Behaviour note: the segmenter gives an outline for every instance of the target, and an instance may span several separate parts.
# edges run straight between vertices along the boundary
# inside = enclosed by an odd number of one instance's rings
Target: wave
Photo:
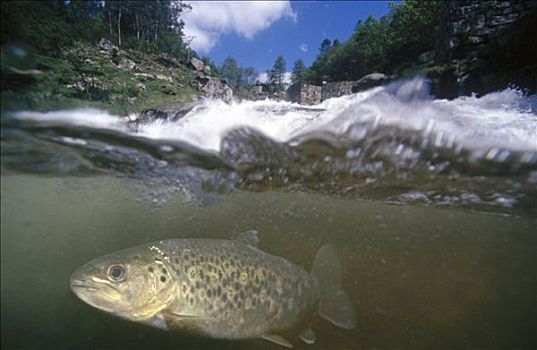
[[[226,104],[220,101],[207,100],[177,117],[144,118],[140,116],[118,117],[96,110],[57,111],[46,113],[23,111],[2,114],[2,166],[5,171],[21,171],[52,175],[65,174],[90,175],[105,173],[142,180],[151,186],[162,188],[165,193],[180,191],[190,200],[206,202],[214,199],[214,195],[240,190],[261,191],[274,189],[315,191],[323,194],[388,201],[398,203],[416,203],[508,211],[512,209],[535,210],[537,175],[537,96],[527,96],[513,88],[479,97],[463,97],[453,100],[435,100],[428,93],[427,80],[415,78],[347,96],[331,99],[312,107],[277,101],[249,101]]]

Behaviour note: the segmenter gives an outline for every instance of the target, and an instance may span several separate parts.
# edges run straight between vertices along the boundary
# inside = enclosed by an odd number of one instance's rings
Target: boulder
[[[131,130],[137,130],[140,125],[148,124],[158,120],[163,121],[177,121],[183,117],[195,107],[198,106],[198,102],[191,102],[182,104],[164,107],[160,107],[143,110],[139,115],[134,118],[129,120],[127,124]]]
[[[118,66],[119,67],[126,70],[132,70],[136,68],[136,63],[128,58],[123,58],[119,61]]]
[[[177,59],[173,57],[167,53],[162,53],[158,55],[158,61],[166,66],[173,67],[180,67],[182,66],[181,62]]]
[[[101,38],[98,44],[99,49],[108,52],[112,54],[116,54],[119,52],[119,48],[116,46],[109,40],[105,38]]]
[[[224,81],[218,78],[211,77],[207,77],[199,80],[200,89],[205,96],[211,98],[217,98],[221,99],[225,102],[230,103],[233,97],[233,91],[229,85]]]
[[[354,93],[372,88],[378,86],[385,84],[389,81],[389,77],[382,73],[373,73],[366,75],[361,78],[353,84],[352,91]]]
[[[204,67],[204,62],[194,57],[192,57],[190,61],[191,66],[196,70],[199,71],[203,71]]]

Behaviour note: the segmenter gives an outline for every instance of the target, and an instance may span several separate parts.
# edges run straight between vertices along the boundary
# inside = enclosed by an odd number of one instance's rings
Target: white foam
[[[456,142],[472,149],[494,148],[537,152],[537,96],[525,96],[516,90],[508,89],[481,97],[463,97],[453,100],[434,100],[427,93],[426,81],[420,78],[412,80],[393,84],[346,96],[327,100],[317,106],[307,107],[288,102],[264,101],[249,101],[227,104],[217,100],[207,100],[204,105],[191,111],[183,118],[175,122],[157,121],[141,126],[136,133],[152,139],[181,140],[204,149],[219,151],[221,138],[230,130],[241,127],[249,127],[257,130],[277,141],[284,142],[297,135],[313,132],[329,132],[341,134],[356,122],[369,122],[382,125],[394,125],[406,129],[421,130],[425,133],[435,132],[436,141]],[[49,120],[71,124],[113,129],[129,132],[119,118],[101,111],[84,109],[72,111],[58,111],[46,113],[18,112],[17,117],[23,119]]]

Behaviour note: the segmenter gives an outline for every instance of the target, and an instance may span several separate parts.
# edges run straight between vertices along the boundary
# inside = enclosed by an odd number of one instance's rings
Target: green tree
[[[301,59],[299,59],[294,62],[294,64],[291,79],[293,84],[300,84],[305,82],[305,73],[306,67],[304,61]]]
[[[331,45],[331,40],[327,38],[321,42],[320,50],[319,48],[320,53],[320,57],[321,56],[327,55],[330,50],[332,46]]]
[[[279,55],[276,59],[272,69],[270,70],[269,75],[269,83],[273,88],[275,92],[280,92],[284,90],[284,77],[286,70],[286,62],[283,56]]]
[[[242,86],[242,78],[240,69],[235,58],[228,56],[224,61],[220,69],[220,73],[222,78],[226,80],[233,90],[238,91]]]

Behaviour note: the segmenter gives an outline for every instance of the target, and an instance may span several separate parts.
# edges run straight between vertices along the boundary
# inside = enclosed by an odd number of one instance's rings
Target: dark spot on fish
[[[174,261],[176,265],[179,265],[179,260],[176,256],[176,258],[174,258]]]
[[[224,292],[221,296],[222,302],[226,302],[227,300],[227,294],[225,293]]]
[[[199,289],[201,285],[199,281],[196,281],[195,286],[196,289]]]
[[[200,256],[199,259],[200,262],[204,262],[205,261],[205,257],[204,256]]]
[[[163,274],[167,274],[167,270],[164,268],[162,268],[162,272]]]
[[[160,280],[162,283],[166,282],[166,277],[165,276],[161,276],[160,279]]]
[[[205,281],[208,285],[209,283],[210,285],[211,279],[209,275],[206,275],[205,277]]]
[[[214,263],[214,259],[211,255],[211,257],[209,257],[209,261],[210,263]]]
[[[242,303],[239,301],[237,304],[237,308],[240,308],[238,309],[242,308]]]
[[[192,307],[194,303],[194,298],[190,298],[189,302]]]
[[[233,298],[234,302],[237,303],[239,299],[238,295],[236,293]]]
[[[221,288],[219,285],[216,289],[216,295],[219,296],[221,295]]]
[[[255,297],[253,297],[251,302],[252,306],[256,306],[257,304],[257,298]]]
[[[245,294],[244,296],[244,291],[242,290],[240,290],[239,295],[241,299],[245,299],[244,298]]]
[[[218,272],[218,278],[221,279],[223,275],[222,271],[220,269]]]
[[[231,262],[229,262],[231,266],[235,266],[235,262],[232,258],[232,260],[229,261]]]
[[[213,290],[209,289],[207,291],[207,297],[210,298],[212,297],[212,291]]]
[[[195,288],[196,287],[192,286],[190,288],[190,293],[193,294],[195,293]]]
[[[154,272],[154,270],[152,266],[149,266],[148,269],[149,272],[152,273]]]
[[[240,288],[240,284],[237,282],[234,283],[234,288],[235,290],[239,290]]]
[[[182,287],[182,293],[185,294],[186,294],[187,288],[186,284],[185,286],[184,284]]]

